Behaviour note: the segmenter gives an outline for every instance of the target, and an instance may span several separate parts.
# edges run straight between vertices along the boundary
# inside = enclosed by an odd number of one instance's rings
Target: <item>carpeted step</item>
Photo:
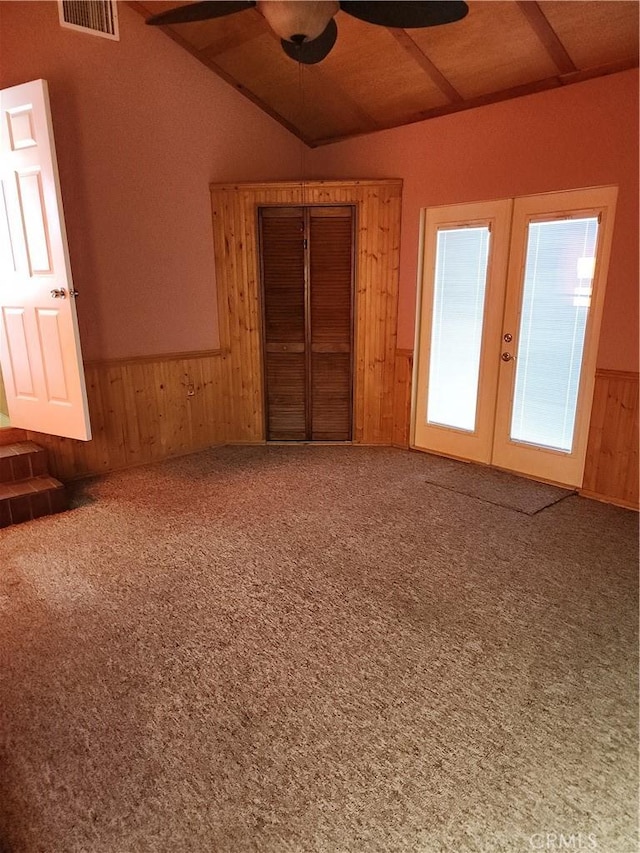
[[[45,449],[30,441],[23,441],[0,446],[0,484],[19,481],[48,474],[47,463],[47,454]]]
[[[0,528],[30,520],[47,515],[63,511],[68,508],[68,499],[64,485],[56,479],[47,475],[42,475],[16,481],[0,483]]]

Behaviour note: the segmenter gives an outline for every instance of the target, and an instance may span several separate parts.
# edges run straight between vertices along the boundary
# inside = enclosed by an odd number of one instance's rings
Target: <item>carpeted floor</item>
[[[426,481],[434,485],[450,489],[462,494],[532,515],[575,493],[576,491],[536,481],[496,469],[430,454],[426,456],[422,464]]]
[[[429,457],[391,449],[328,447],[224,448],[83,484],[74,511],[0,532],[0,849],[20,853],[415,853],[584,849],[629,853],[637,851],[637,515],[572,495],[532,516],[428,483]]]

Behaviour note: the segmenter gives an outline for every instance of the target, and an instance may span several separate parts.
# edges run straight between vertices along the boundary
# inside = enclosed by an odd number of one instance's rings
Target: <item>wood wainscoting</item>
[[[639,471],[638,454],[639,432],[639,373],[598,369],[596,373],[595,386],[583,483],[582,495],[633,509],[639,509]],[[412,369],[413,351],[397,349],[395,359],[394,416],[393,445],[408,449],[410,430]]]
[[[639,432],[639,373],[610,370],[597,370],[584,477],[581,494],[635,509],[639,509],[639,469],[638,454]]]
[[[85,373],[93,439],[87,442],[28,432],[27,437],[48,450],[50,472],[58,479],[68,480],[143,464],[185,454],[225,442],[222,411],[224,407],[222,374],[223,354],[216,350],[85,363]]]
[[[211,185],[213,225],[221,343],[228,355],[225,359],[226,436],[229,443],[254,443],[265,441],[263,351],[262,347],[257,212],[258,207],[274,205],[353,205],[356,209],[354,377],[353,439],[355,443],[391,445],[393,437],[393,406],[402,182],[398,180],[376,181],[328,181],[219,185]]]
[[[397,349],[395,356],[395,370],[393,404],[394,415],[392,444],[397,447],[408,448],[410,443],[411,407],[411,397],[413,362],[413,350],[405,349]]]

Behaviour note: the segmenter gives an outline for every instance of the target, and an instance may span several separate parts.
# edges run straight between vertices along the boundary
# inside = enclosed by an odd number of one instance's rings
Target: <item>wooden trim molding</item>
[[[464,100],[462,96],[422,50],[405,30],[401,28],[387,27],[387,29],[407,54],[417,63],[445,97],[452,103],[458,103]]]
[[[140,356],[121,357],[109,359],[102,359],[88,360],[84,362],[85,367],[93,367],[100,366],[102,367],[120,365],[146,364],[159,361],[169,361],[217,357],[223,354],[222,349],[211,349],[213,350],[191,351]]]
[[[351,180],[327,180],[268,182],[210,183],[210,191],[226,191],[230,192],[241,191],[259,193],[264,190],[273,200],[264,200],[260,198],[255,204],[260,205],[266,205],[273,204],[277,205],[326,204],[348,204],[352,202],[343,198],[339,201],[330,201],[333,196],[332,191],[346,190],[362,188],[378,188],[385,189],[390,192],[394,191],[401,194],[403,183],[402,179],[355,179]],[[289,200],[280,198],[282,191],[293,190],[294,194]],[[303,194],[306,189],[314,199],[320,197],[321,201],[311,201]]]
[[[623,371],[619,370],[598,368],[596,371],[596,378],[607,379],[607,380],[618,379],[630,382],[638,382],[639,374],[638,372],[630,371]]]
[[[211,185],[214,243],[220,324],[221,346],[229,353],[225,357],[226,436],[229,442],[255,442],[264,440],[263,383],[257,207],[272,205],[352,205],[356,207],[354,379],[353,443],[392,444],[401,202],[402,180],[353,180]]]
[[[638,58],[629,58],[600,66],[568,72],[495,92],[484,94],[418,112],[403,122],[379,122],[378,130],[392,129],[463,111],[501,102],[515,98],[538,93],[595,78],[614,74],[638,67]],[[316,139],[310,144],[311,148],[332,144],[349,139],[357,138],[362,133],[347,133]]]
[[[578,70],[555,31],[544,14],[537,0],[518,0],[517,4],[521,11],[536,34],[541,43],[561,74],[571,73]]]

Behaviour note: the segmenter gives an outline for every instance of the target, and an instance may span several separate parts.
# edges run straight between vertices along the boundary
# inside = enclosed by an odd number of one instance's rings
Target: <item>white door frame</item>
[[[512,406],[515,388],[515,361],[502,362],[496,402],[496,422],[492,461],[498,467],[576,487],[582,486],[595,381],[596,364],[618,188],[610,186],[515,199],[503,331],[513,334],[512,351],[517,353],[529,222],[583,217],[597,217],[599,221],[596,260],[586,326],[572,446],[570,453],[510,440]]]
[[[421,255],[422,263],[419,279],[417,308],[412,411],[410,445],[417,449],[424,449],[460,458],[468,458],[486,464],[490,463],[493,440],[495,396],[498,382],[499,362],[499,340],[502,318],[487,310],[487,306],[503,303],[507,266],[507,256],[511,219],[512,199],[459,205],[427,209],[423,214]],[[447,229],[486,226],[490,229],[490,240],[484,306],[484,324],[480,357],[478,399],[475,430],[469,431],[424,422],[418,424],[415,412],[426,413],[431,352],[437,233],[439,228]]]

